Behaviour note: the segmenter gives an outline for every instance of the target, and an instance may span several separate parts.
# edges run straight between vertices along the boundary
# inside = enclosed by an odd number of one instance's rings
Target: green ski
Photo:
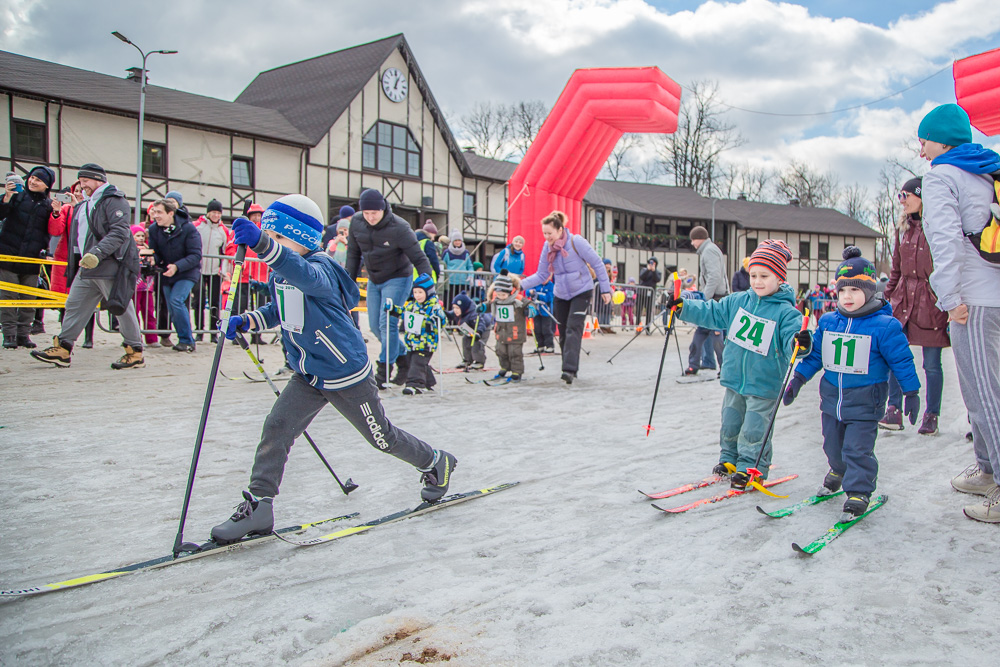
[[[767,511],[758,504],[757,511],[766,516],[773,518],[781,518],[786,517],[806,507],[814,505],[836,496],[841,495],[844,491],[838,491],[833,493],[822,495],[813,495],[796,504],[771,511]]]
[[[866,512],[849,521],[839,521],[823,535],[808,545],[802,547],[795,543],[792,544],[793,549],[801,554],[808,555],[813,555],[838,537],[848,529],[856,524],[882,506],[888,499],[888,495],[880,495],[873,500]]]

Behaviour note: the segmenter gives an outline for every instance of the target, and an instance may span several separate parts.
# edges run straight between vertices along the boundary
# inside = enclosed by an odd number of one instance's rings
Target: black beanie
[[[361,195],[359,201],[359,207],[361,211],[372,210],[385,210],[385,201],[382,195],[379,191],[372,189],[366,189]]]
[[[921,192],[922,188],[922,177],[916,177],[908,180],[901,188],[901,192],[911,193],[920,198],[922,198]]]
[[[87,163],[82,166],[78,172],[78,178],[87,178],[103,182],[107,182],[107,176],[104,168],[94,163]]]
[[[55,174],[53,170],[45,166],[37,166],[30,170],[25,180],[33,176],[43,181],[49,190],[53,187],[55,179]]]
[[[221,202],[213,198],[207,205],[207,212],[217,211],[222,213],[223,209]]]

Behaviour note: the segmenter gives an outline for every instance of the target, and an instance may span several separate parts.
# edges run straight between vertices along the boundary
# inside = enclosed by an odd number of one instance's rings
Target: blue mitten
[[[805,377],[798,373],[796,371],[788,384],[786,390],[782,399],[783,405],[788,406],[794,401],[805,382]]]
[[[229,318],[225,333],[225,337],[230,340],[235,340],[238,331],[246,332],[249,331],[251,321],[248,315],[245,314],[241,315],[234,315]],[[220,320],[220,331],[222,324]]]
[[[260,229],[252,222],[246,218],[242,217],[235,219],[232,225],[232,229],[234,233],[234,242],[238,245],[245,245],[249,248],[253,248],[259,243],[262,233]]]
[[[915,425],[920,408],[920,398],[918,392],[912,392],[904,395],[904,404],[903,413],[909,418],[911,425]]]

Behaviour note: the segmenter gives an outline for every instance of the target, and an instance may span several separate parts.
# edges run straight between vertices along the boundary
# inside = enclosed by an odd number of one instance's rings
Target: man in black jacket
[[[61,333],[54,338],[52,347],[31,353],[36,359],[68,368],[74,343],[89,320],[99,302],[112,298],[118,272],[139,271],[138,254],[130,229],[131,209],[123,193],[107,182],[105,170],[97,164],[84,164],[78,173],[81,188],[88,197],[75,206],[67,238],[70,251],[66,273],[67,281],[73,281],[67,298]],[[139,368],[144,366],[140,329],[132,301],[128,301],[127,309],[118,317],[125,353],[119,360],[111,364],[112,369]],[[129,288],[134,290],[134,279]]]
[[[639,291],[639,305],[637,315],[637,324],[643,322],[643,312],[645,312],[645,319],[644,323],[646,334],[651,336],[655,290],[662,279],[662,274],[657,270],[658,260],[654,257],[650,257],[645,268],[639,274],[639,285],[646,288]]]
[[[384,311],[383,306],[389,298],[394,305],[402,305],[411,294],[414,266],[418,273],[431,274],[431,265],[426,255],[421,249],[415,234],[407,222],[393,214],[389,205],[378,191],[371,189],[363,191],[359,201],[360,211],[353,216],[349,232],[346,269],[353,280],[358,277],[363,257],[369,280],[366,299],[370,329],[382,345],[377,364],[376,377],[380,389],[384,388],[388,367],[395,363],[398,371],[392,382],[398,385],[404,384],[407,374],[406,351],[399,335],[399,320]],[[388,317],[388,339],[385,335]]]

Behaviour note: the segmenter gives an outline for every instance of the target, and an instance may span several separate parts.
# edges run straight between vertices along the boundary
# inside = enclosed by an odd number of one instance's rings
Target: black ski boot
[[[712,470],[712,474],[722,477],[727,477],[731,474],[730,469],[725,462],[719,462]]]
[[[405,384],[408,372],[408,359],[406,355],[401,355],[396,360],[396,373],[390,381],[393,385],[401,386]]]
[[[843,515],[840,521],[850,521],[865,513],[868,508],[870,499],[868,495],[862,494],[848,494],[848,498],[843,507]]]
[[[843,479],[843,475],[838,474],[831,470],[830,470],[825,477],[821,488],[817,491],[817,495],[821,496],[834,494],[841,489]]]
[[[236,508],[236,512],[225,522],[214,527],[211,532],[213,540],[217,543],[223,545],[237,542],[247,536],[270,534],[273,530],[273,498],[262,498],[255,500],[250,491],[243,491],[244,500]]]
[[[742,491],[746,490],[751,478],[747,473],[740,471],[733,473],[730,479],[732,489]]]
[[[422,473],[421,480],[424,484],[421,494],[423,501],[433,502],[442,498],[447,492],[450,480],[450,475],[457,466],[457,458],[443,450],[434,450],[434,461],[428,469],[419,469]]]

